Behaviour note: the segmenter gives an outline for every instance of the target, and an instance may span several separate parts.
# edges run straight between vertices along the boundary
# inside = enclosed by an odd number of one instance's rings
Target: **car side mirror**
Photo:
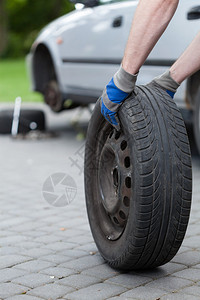
[[[75,4],[80,3],[84,5],[86,7],[94,7],[99,5],[99,0],[70,0],[71,2]]]

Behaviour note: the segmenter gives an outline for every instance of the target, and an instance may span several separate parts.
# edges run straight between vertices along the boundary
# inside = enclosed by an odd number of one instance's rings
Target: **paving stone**
[[[63,255],[55,254],[50,254],[52,255],[47,255],[44,257],[42,257],[43,260],[48,261],[53,263],[58,264],[64,263],[71,260],[71,257],[68,257]]]
[[[78,272],[72,269],[69,269],[61,267],[55,267],[51,268],[48,268],[40,271],[40,273],[46,274],[50,276],[54,276],[58,278],[62,278],[66,277],[70,275],[77,274]]]
[[[18,296],[14,296],[7,298],[5,299],[7,300],[42,300],[42,298],[32,296],[26,295],[16,295]]]
[[[53,253],[53,251],[48,249],[38,248],[32,248],[34,249],[29,249],[21,250],[21,254],[24,255],[34,258],[39,258],[44,256],[45,257],[52,253]]]
[[[0,282],[7,282],[12,280],[13,279],[24,275],[28,273],[27,272],[23,270],[19,270],[14,268],[7,268],[5,269],[1,269],[0,272]]]
[[[78,289],[86,287],[92,285],[101,281],[101,280],[95,277],[93,277],[85,275],[79,274],[75,274],[77,275],[72,275],[67,277],[67,278],[62,279],[57,282],[59,284],[70,286],[76,288],[74,289]]]
[[[158,268],[151,270],[139,271],[133,272],[133,274],[137,274],[141,276],[149,277],[153,279],[154,279],[167,276],[167,275],[171,275],[176,272],[180,270],[187,269],[187,267],[186,266],[182,264],[178,264],[169,262],[169,263],[166,264]]]
[[[200,299],[200,286],[194,285],[193,286],[187,287],[181,290],[182,293],[186,294],[195,295],[193,296],[198,296]]]
[[[68,249],[72,249],[76,246],[78,245],[74,243],[60,242],[54,242],[56,243],[52,243],[42,246],[45,248],[50,249],[56,251],[58,251],[66,249],[66,250]]]
[[[32,259],[31,258],[24,256],[19,255],[15,255],[11,254],[13,255],[5,255],[0,257],[0,269],[3,269],[7,267],[10,267],[21,264],[23,262],[27,262]]]
[[[124,298],[125,299],[136,299],[134,298],[141,300],[153,300],[160,299],[160,297],[168,293],[158,288],[147,288],[143,286],[142,286],[130,290],[126,292],[121,294],[120,297]]]
[[[151,279],[147,277],[138,276],[137,274],[125,274],[127,275],[122,274],[114,277],[110,278],[104,282],[107,283],[112,283],[126,287],[131,289],[138,286],[142,285],[151,281]]]
[[[13,246],[10,246],[0,247],[0,257],[5,255],[16,254],[14,255],[19,254],[20,254],[19,251],[20,253],[21,249],[12,245]]]
[[[113,277],[119,274],[120,274],[120,272],[113,269],[106,264],[101,265],[95,266],[91,268],[88,268],[82,271],[81,274],[84,274],[92,276],[99,278],[103,280],[103,279],[105,280],[111,277]]]
[[[61,265],[64,267],[66,267],[70,269],[74,269],[80,271],[81,271],[88,268],[98,265],[100,265],[104,263],[103,259],[99,257],[94,255],[95,256],[86,256],[73,260],[70,261]]]
[[[160,278],[155,280],[151,282],[146,284],[145,286],[147,289],[150,288],[157,288],[162,289],[166,291],[171,292],[179,290],[184,287],[189,286],[190,286],[194,283],[192,281],[181,278],[179,278],[171,276],[167,276],[167,277]]]
[[[184,278],[195,281],[195,282],[200,281],[200,269],[189,268],[175,273],[174,272],[173,276]]]
[[[66,250],[67,249],[57,252],[58,255],[64,255],[75,258],[80,258],[80,257],[88,255],[88,253],[86,251],[74,249],[68,249]]]
[[[167,295],[160,297],[160,299],[158,300],[181,300],[179,299],[184,300],[198,300],[200,299],[199,297],[188,294],[184,294],[179,292],[180,293],[171,293]]]
[[[26,293],[29,295],[37,296],[41,297],[45,299],[51,299],[53,300],[63,296],[70,292],[74,290],[73,288],[62,285],[54,284],[55,283],[51,284],[47,284],[44,286],[38,287]]]
[[[37,273],[33,273],[33,274],[24,275],[24,276],[17,278],[11,281],[14,283],[19,284],[20,284],[27,287],[33,288],[49,283],[54,281],[54,279],[49,276],[42,274]]]
[[[37,272],[42,270],[43,269],[44,269],[55,266],[55,264],[45,261],[39,260],[32,260],[34,261],[27,262],[20,264],[17,265],[16,268],[26,270],[30,272]]]
[[[11,283],[1,283],[0,286],[0,298],[4,298],[3,299],[11,296],[24,293],[28,291],[28,288],[23,286]]]
[[[75,300],[86,300],[90,299],[101,300],[109,298],[109,297],[117,295],[125,291],[126,289],[122,287],[115,285],[108,284],[102,283],[98,283],[100,284],[95,284],[88,287],[84,288],[72,293],[70,293],[63,298]]]
[[[200,258],[199,251],[189,251],[187,252],[183,252],[185,253],[178,254],[173,258],[172,262],[179,263],[183,264],[188,267],[193,266],[200,263]]]

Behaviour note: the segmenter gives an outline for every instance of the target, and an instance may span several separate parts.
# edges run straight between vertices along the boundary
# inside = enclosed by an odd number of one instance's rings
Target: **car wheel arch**
[[[45,44],[41,43],[37,45],[37,47],[34,52],[33,61],[33,75],[35,83],[35,90],[39,92],[44,93],[46,85],[47,85],[49,81],[53,80],[57,81],[57,77],[54,60],[50,50],[49,49]]]

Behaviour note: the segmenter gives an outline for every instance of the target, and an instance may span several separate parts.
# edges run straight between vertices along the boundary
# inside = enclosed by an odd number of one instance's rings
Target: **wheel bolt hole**
[[[131,177],[126,177],[125,182],[125,184],[127,188],[131,188]]]
[[[118,187],[119,180],[118,171],[116,167],[113,171],[113,181],[115,186]]]
[[[126,216],[124,212],[121,210],[119,211],[119,215],[122,220],[126,220]]]
[[[118,130],[115,135],[115,139],[118,140],[120,136],[120,134],[121,134]]]
[[[124,139],[121,143],[121,150],[124,151],[127,147],[127,143]]]
[[[128,168],[130,167],[130,157],[126,156],[128,157],[125,157],[124,162],[125,167]]]
[[[113,221],[118,225],[119,225],[119,222],[116,217],[113,217]]]
[[[127,207],[131,206],[130,205],[130,200],[126,195],[123,200],[124,205]]]

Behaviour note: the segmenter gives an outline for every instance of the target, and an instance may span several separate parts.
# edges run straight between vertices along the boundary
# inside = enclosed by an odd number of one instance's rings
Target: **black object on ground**
[[[37,130],[44,131],[45,129],[45,117],[44,112],[40,110],[30,109],[21,109],[19,118],[19,122],[18,133],[27,133],[32,130]],[[13,117],[13,110],[11,109],[0,110],[0,134],[10,134],[11,132]]]
[[[189,219],[192,193],[192,180],[191,157],[189,143],[183,119],[180,112],[175,103],[167,93],[161,90],[154,85],[150,84],[146,86],[137,87],[135,91],[124,103],[120,108],[119,115],[122,130],[118,133],[102,116],[100,112],[100,100],[96,105],[88,127],[85,154],[85,190],[87,209],[91,230],[96,244],[102,256],[109,265],[117,269],[128,270],[154,268],[169,262],[175,255],[183,242]]]

